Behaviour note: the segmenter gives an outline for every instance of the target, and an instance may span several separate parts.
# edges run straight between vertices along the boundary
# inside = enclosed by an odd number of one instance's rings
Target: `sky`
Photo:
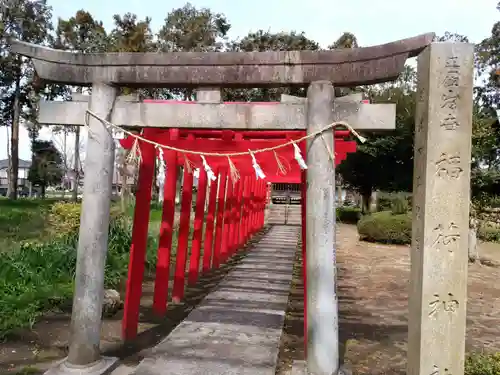
[[[491,35],[492,25],[500,19],[500,14],[496,9],[497,0],[423,0],[416,1],[392,0],[369,1],[365,0],[239,0],[190,0],[196,8],[206,7],[217,13],[224,13],[232,26],[228,36],[232,39],[245,36],[248,32],[262,29],[274,32],[295,30],[305,32],[306,36],[318,42],[322,47],[326,47],[338,38],[345,30],[354,33],[358,39],[360,46],[376,45],[429,32],[441,35],[446,31],[453,32],[468,36],[471,42],[478,42]],[[112,15],[129,12],[137,14],[139,18],[152,17],[152,29],[156,33],[162,25],[165,17],[174,8],[182,7],[186,2],[181,0],[160,1],[130,0],[87,0],[83,2],[63,0],[48,0],[53,8],[54,24],[58,18],[69,18],[82,8],[88,11],[97,19],[102,20],[107,30],[112,29]],[[27,131],[23,128],[20,135],[20,159],[30,160],[30,148]],[[0,159],[7,158],[7,129],[0,127]],[[41,135],[41,139],[53,139],[57,144],[61,144],[61,136],[52,136],[47,128]],[[68,140],[72,145],[71,136]]]

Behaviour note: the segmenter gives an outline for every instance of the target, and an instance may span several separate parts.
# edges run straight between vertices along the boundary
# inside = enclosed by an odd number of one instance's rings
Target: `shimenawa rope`
[[[306,135],[298,139],[288,141],[282,144],[270,147],[242,152],[223,153],[211,152],[203,152],[192,150],[181,149],[171,146],[163,145],[133,133],[99,116],[91,110],[87,109],[85,119],[85,125],[90,133],[91,131],[89,124],[89,116],[93,117],[109,127],[122,132],[132,137],[136,140],[140,140],[153,145],[157,148],[170,150],[182,153],[184,155],[188,170],[191,170],[192,164],[186,155],[197,155],[203,157],[209,156],[216,157],[227,157],[229,166],[231,178],[235,183],[240,177],[239,172],[232,161],[231,157],[248,155],[252,157],[258,178],[260,177],[257,168],[260,169],[255,160],[254,154],[273,151],[275,155],[276,160],[280,161],[275,151],[281,148],[293,145],[297,152],[298,147],[297,144],[308,139],[313,138],[320,135],[330,158],[334,161],[334,155],[323,136],[325,131],[341,126],[347,128],[362,144],[367,140],[354,130],[347,122],[339,121],[329,124],[314,132]],[[302,169],[308,168],[302,160],[297,160]],[[285,169],[279,161],[278,165],[279,170],[283,173]],[[138,146],[134,144],[133,149],[138,151]]]

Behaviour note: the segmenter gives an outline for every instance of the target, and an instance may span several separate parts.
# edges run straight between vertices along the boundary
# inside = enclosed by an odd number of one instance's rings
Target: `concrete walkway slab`
[[[152,354],[141,362],[134,372],[135,375],[221,375],[225,374],[252,375],[275,375],[280,343],[292,276],[294,259],[299,237],[300,228],[287,226],[274,226],[250,251],[248,256],[229,273],[216,290],[209,294],[169,336],[152,350]]]

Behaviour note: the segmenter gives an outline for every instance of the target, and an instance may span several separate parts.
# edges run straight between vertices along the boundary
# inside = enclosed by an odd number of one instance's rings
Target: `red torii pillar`
[[[207,160],[212,169],[220,172],[219,189],[219,204],[213,256],[213,261],[215,268],[234,252],[232,243],[242,244],[263,225],[266,192],[265,185],[250,176],[255,175],[249,155],[232,157],[232,162],[244,177],[241,182],[241,186],[234,185],[236,196],[228,193],[227,202],[224,195],[228,165],[224,158],[207,156]],[[247,131],[237,132],[229,131],[181,129],[145,129],[143,137],[160,144],[187,150],[222,153],[243,152],[281,145],[291,139],[299,139],[305,135],[304,131],[285,132],[281,131]],[[137,333],[138,316],[144,267],[145,245],[148,223],[144,218],[149,216],[149,203],[151,199],[151,182],[141,182],[138,191],[136,209],[134,221],[133,240],[123,324],[123,334],[125,338],[133,338]],[[173,221],[174,203],[177,168],[170,166],[165,185],[165,197],[155,286],[154,309],[159,314],[165,313],[167,300]],[[189,233],[189,217],[191,205],[191,176],[187,175],[185,170],[185,187],[181,207],[181,218],[174,284],[173,300],[180,300],[184,293],[185,266],[187,254],[187,237]],[[300,183],[305,175],[300,170],[293,156],[293,145],[275,150],[278,157],[290,166],[287,175],[278,174],[276,159],[268,155],[254,154],[269,182]],[[344,140],[350,131],[335,131],[335,161],[336,165],[346,158],[347,154],[356,150],[356,142]],[[154,165],[154,146],[140,141],[141,148],[146,150],[142,157],[141,173],[146,176],[139,181],[152,180],[147,173],[142,171],[144,165]],[[199,256],[198,239],[194,239],[195,250],[191,255],[189,278],[190,283],[195,282],[198,276]],[[187,161],[175,151],[164,150],[164,158],[168,166],[184,165]],[[206,228],[213,230],[214,224],[216,189],[211,189]],[[204,243],[203,271],[210,268],[211,244]],[[238,225],[239,233],[230,235],[235,229],[234,222],[233,208],[240,204]],[[192,168],[200,168],[200,175],[205,174],[198,156],[189,159]],[[303,199],[302,222],[302,235],[305,239],[305,199]],[[305,241],[302,241],[304,286],[306,281],[305,268]],[[127,139],[121,141],[124,148],[131,148],[134,139]],[[195,234],[198,238],[203,223],[198,223],[195,216]],[[207,229],[205,241],[212,241],[213,231]],[[222,223],[225,217],[228,222],[224,235]],[[193,148],[195,138],[204,139]],[[300,144],[305,159],[305,141]],[[199,198],[196,205],[201,204],[201,200],[206,200]],[[231,204],[225,210],[226,202]],[[217,243],[224,245],[219,249]],[[232,180],[229,184],[233,190]],[[303,318],[306,324],[306,313]],[[197,210],[198,222],[200,215]],[[304,198],[305,190],[301,192]]]

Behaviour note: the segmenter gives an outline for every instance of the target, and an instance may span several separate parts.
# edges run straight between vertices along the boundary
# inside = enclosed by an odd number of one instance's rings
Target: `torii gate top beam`
[[[432,42],[435,33],[427,33],[415,37],[375,46],[361,48],[324,51],[278,51],[256,52],[187,52],[165,53],[76,53],[48,48],[15,40],[11,41],[11,51],[32,58],[39,77],[50,82],[74,85],[88,86],[95,82],[104,82],[121,86],[136,87],[247,87],[303,86],[315,81],[329,81],[340,87],[379,83],[396,79],[403,69],[406,59],[417,55]]]

